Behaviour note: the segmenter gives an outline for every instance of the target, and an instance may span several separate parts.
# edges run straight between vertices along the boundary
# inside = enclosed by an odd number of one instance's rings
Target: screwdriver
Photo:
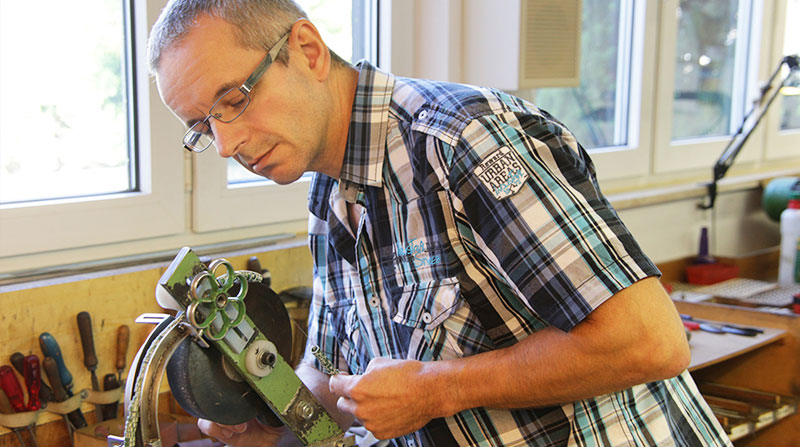
[[[12,368],[8,365],[0,366],[0,385],[8,398],[15,412],[23,412],[27,410],[24,402],[24,396],[20,385]]]
[[[67,400],[68,396],[62,382],[58,368],[57,362],[54,358],[47,356],[43,361],[44,369],[50,381],[54,393],[55,401],[60,402]],[[64,416],[68,419],[67,424],[70,435],[70,439],[72,439],[72,428],[79,429],[88,425],[80,409],[78,408]]]
[[[73,395],[71,390],[73,383],[73,379],[71,374],[64,363],[60,348],[54,337],[49,332],[43,332],[39,338],[40,347],[45,357],[50,357],[54,360],[60,379],[60,381],[68,398]],[[53,384],[51,378],[51,386]],[[55,389],[53,389],[55,395]]]
[[[19,374],[25,377],[24,367],[26,356],[19,352],[16,352],[11,355],[10,359],[12,364]],[[52,390],[45,382],[40,380],[40,385],[39,394],[40,402],[48,402],[53,400],[53,394]],[[39,356],[33,355],[31,356],[35,357],[37,362],[39,362]],[[38,376],[41,377],[41,372]]]
[[[5,414],[13,414],[14,411],[8,398],[4,391],[0,388],[0,413]],[[25,443],[22,437],[18,428],[10,428],[16,436],[21,447],[25,447]]]
[[[26,386],[28,390],[28,403],[26,407],[30,412],[41,408],[41,402],[39,396],[42,382],[41,377],[40,363],[38,357],[35,355],[30,355],[25,357],[24,362],[24,378]]]
[[[101,392],[96,372],[98,361],[94,346],[93,333],[90,314],[86,311],[82,311],[77,314],[77,323],[84,355],[84,364],[91,374],[91,378],[92,390]],[[102,419],[102,406],[96,403],[95,408],[95,413],[98,420]]]
[[[121,325],[117,331],[117,341],[116,360],[115,364],[118,374],[118,384],[122,384],[122,373],[125,369],[127,352],[129,344],[129,327],[126,325]]]
[[[114,402],[103,406],[102,411],[102,420],[107,420],[116,418],[118,413],[118,403]],[[103,381],[104,391],[108,391],[119,388],[119,383],[116,376],[113,374],[106,374]]]
[[[26,407],[24,403],[24,398],[21,386],[12,368],[6,364],[0,367],[0,384],[3,391],[3,396],[9,401],[15,412],[26,412]],[[27,429],[30,434],[35,446],[38,446],[38,443],[30,425]],[[22,446],[24,446],[21,436],[19,432],[20,428],[12,428],[16,435]]]

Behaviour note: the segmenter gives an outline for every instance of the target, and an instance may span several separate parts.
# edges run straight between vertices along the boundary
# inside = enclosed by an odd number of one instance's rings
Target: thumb
[[[329,389],[331,393],[339,397],[345,397],[349,399],[351,398],[350,392],[360,376],[353,376],[341,373],[336,375],[331,376],[329,380]]]

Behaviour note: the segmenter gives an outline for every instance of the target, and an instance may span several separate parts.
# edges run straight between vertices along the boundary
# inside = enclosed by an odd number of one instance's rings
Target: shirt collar
[[[389,110],[395,79],[391,74],[382,71],[365,61],[361,61],[355,66],[359,71],[359,77],[353,104],[347,142],[340,177],[340,189],[348,200],[352,190],[357,189],[357,185],[380,186],[382,182],[382,173],[388,129]]]

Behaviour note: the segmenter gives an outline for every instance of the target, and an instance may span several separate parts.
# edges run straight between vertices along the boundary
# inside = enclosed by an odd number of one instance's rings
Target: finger
[[[241,423],[241,424],[229,426],[224,426],[224,428],[226,428],[234,433],[238,433],[239,434],[244,433],[247,429],[248,427],[248,423]]]
[[[342,397],[337,400],[337,407],[341,412],[349,414],[356,416],[357,404],[352,400]]]
[[[331,393],[339,397],[352,398],[350,392],[358,376],[352,376],[343,374],[339,374],[330,377],[329,382],[329,389]]]
[[[197,425],[201,432],[208,436],[226,440],[231,438],[233,436],[234,432],[227,427],[208,420],[202,419],[198,419]]]

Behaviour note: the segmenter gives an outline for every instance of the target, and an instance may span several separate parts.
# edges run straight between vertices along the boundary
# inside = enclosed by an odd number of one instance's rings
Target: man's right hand
[[[297,438],[285,427],[273,427],[262,424],[255,419],[248,422],[232,426],[228,425],[223,425],[204,419],[199,419],[197,425],[201,432],[208,436],[216,438],[229,446],[236,447],[247,447],[289,445],[297,443]]]

